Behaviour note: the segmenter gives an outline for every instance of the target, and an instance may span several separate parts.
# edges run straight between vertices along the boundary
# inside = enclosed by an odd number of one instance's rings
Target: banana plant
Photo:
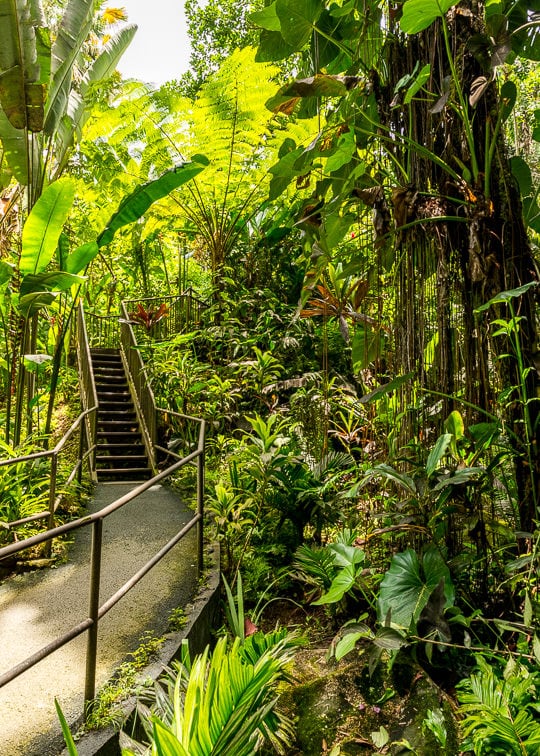
[[[133,37],[137,27],[127,25],[109,39],[94,59],[84,53],[84,45],[94,25],[95,6],[92,0],[69,0],[56,29],[48,24],[40,0],[0,0],[0,158],[0,188],[18,185],[21,202],[12,204],[12,211],[21,215],[29,215],[46,187],[61,175],[71,148],[90,112],[85,99],[92,85],[108,78]],[[61,276],[46,270],[56,248],[64,220],[62,207],[70,206],[68,184],[59,184],[26,226],[23,241],[13,238],[18,257],[11,282],[16,294],[12,305],[20,316],[17,332],[13,340],[11,361],[8,371],[12,383],[17,383],[15,443],[19,440],[25,377],[24,361],[17,356],[27,349],[34,354],[37,337],[37,321],[34,317],[41,308],[51,304],[57,292],[71,287],[75,270]],[[39,235],[44,229],[42,219],[52,212],[51,223],[46,223],[47,235],[40,239]],[[8,392],[7,439],[10,433],[11,393]],[[28,393],[33,391],[31,380]]]
[[[59,177],[65,167],[69,151],[90,113],[86,99],[92,85],[109,78],[136,31],[136,26],[127,25],[111,37],[94,60],[83,57],[83,47],[94,23],[94,3],[90,0],[70,0],[55,32],[48,25],[39,0],[0,0],[0,81],[0,138],[3,162],[11,175],[19,184],[27,188],[29,209],[34,205],[46,181]]]
[[[71,179],[62,178],[47,187],[30,212],[23,229],[21,250],[17,269],[12,269],[12,280],[19,283],[19,292],[12,298],[15,311],[20,318],[22,337],[15,347],[19,353],[11,357],[16,369],[7,372],[17,376],[16,407],[13,440],[15,444],[20,443],[25,387],[24,353],[35,353],[35,328],[31,330],[30,325],[35,316],[44,308],[55,306],[55,302],[62,292],[72,292],[71,305],[64,318],[55,349],[48,413],[45,432],[49,431],[63,344],[79,290],[85,279],[81,274],[96,255],[112,240],[119,229],[139,219],[153,203],[196,176],[209,163],[204,156],[198,155],[168,171],[158,178],[138,187],[122,201],[98,237],[93,241],[80,246],[70,253],[66,252],[63,228],[72,207],[75,193],[75,184]],[[7,440],[10,435],[11,404],[8,405]],[[58,257],[58,268],[52,268],[54,256]]]

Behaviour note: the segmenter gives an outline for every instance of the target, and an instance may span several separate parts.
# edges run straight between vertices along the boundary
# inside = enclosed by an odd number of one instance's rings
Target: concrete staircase
[[[91,356],[99,405],[97,421],[97,443],[96,468],[99,481],[127,481],[148,479],[152,474],[133,402],[129,389],[122,361],[118,350],[108,349],[91,349]]]

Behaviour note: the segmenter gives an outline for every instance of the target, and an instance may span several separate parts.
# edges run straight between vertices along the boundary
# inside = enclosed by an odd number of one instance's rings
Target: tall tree
[[[274,170],[284,183],[302,176],[311,193],[300,211],[312,241],[311,284],[333,257],[355,216],[373,212],[374,232],[363,236],[344,269],[360,266],[374,293],[382,295],[389,276],[398,283],[395,295],[386,305],[392,324],[395,371],[415,374],[420,391],[438,397],[427,414],[411,413],[407,433],[415,433],[417,420],[433,425],[439,411],[439,427],[459,397],[482,412],[491,411],[502,388],[512,396],[505,411],[516,445],[516,475],[519,489],[522,527],[530,530],[537,513],[539,469],[535,357],[536,337],[533,290],[537,275],[524,220],[519,189],[510,167],[502,128],[516,101],[515,87],[498,74],[499,67],[517,55],[538,58],[538,6],[533,2],[479,4],[412,0],[399,5],[374,2],[328,3],[317,0],[276,0],[251,17],[262,28],[258,60],[283,59],[294,53],[310,51],[314,76],[287,83],[269,103],[274,111],[297,115],[312,101],[321,117],[321,130],[308,145],[289,142]],[[495,319],[513,323],[509,300],[519,308],[519,346],[508,358],[509,349],[500,328],[495,335],[489,324]],[[503,289],[514,294],[481,309]],[[416,391],[403,396],[412,404]]]
[[[27,267],[21,235],[24,219],[29,216],[46,186],[57,180],[65,169],[69,153],[88,116],[88,101],[97,83],[106,81],[112,74],[120,57],[133,37],[137,27],[125,26],[101,45],[95,34],[92,50],[88,46],[95,24],[95,3],[91,0],[70,0],[56,26],[49,26],[39,1],[29,3],[24,0],[0,0],[0,110],[1,178],[5,188],[10,182],[10,196],[19,200],[10,203],[0,222],[4,228],[8,227],[17,233],[2,237],[9,247],[1,252],[13,267],[4,267],[3,285],[14,293],[4,314],[4,324],[10,322],[9,339],[6,331],[8,359],[6,374],[8,381],[7,397],[8,407],[7,437],[10,437],[10,401],[16,385],[17,403],[13,440],[16,445],[20,439],[24,387],[26,382],[29,404],[33,393],[32,376],[25,380],[24,353],[35,354],[37,339],[37,310],[50,301],[50,291],[58,286],[58,280],[45,282],[42,274],[54,251],[47,255],[48,261]],[[14,225],[12,217],[15,212],[20,216],[20,222]]]
[[[184,94],[194,96],[203,84],[235,50],[256,44],[258,34],[256,29],[248,20],[249,14],[263,6],[263,0],[252,0],[240,4],[231,0],[186,0],[184,7],[188,28],[191,49],[190,62],[190,69],[181,79],[179,83]]]

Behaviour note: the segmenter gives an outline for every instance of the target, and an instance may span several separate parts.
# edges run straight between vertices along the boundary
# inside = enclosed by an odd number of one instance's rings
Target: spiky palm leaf
[[[269,634],[256,633],[242,641],[238,638],[230,645],[225,637],[219,639],[212,653],[208,648],[190,664],[188,658],[168,673],[166,681],[168,696],[159,691],[155,698],[152,712],[143,709],[145,724],[152,743],[152,754],[172,754],[192,756],[224,756],[229,753],[238,756],[249,756],[257,751],[265,739],[270,739],[281,754],[291,735],[290,724],[274,712],[277,701],[276,685],[281,681],[288,679],[287,666],[291,660],[298,641],[283,629]],[[125,753],[135,753],[126,749]]]

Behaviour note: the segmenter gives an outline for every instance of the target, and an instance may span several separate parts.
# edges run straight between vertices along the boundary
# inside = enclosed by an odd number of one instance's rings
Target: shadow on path
[[[75,541],[69,549],[69,562],[54,569],[17,575],[0,585],[0,673],[12,667],[88,616],[89,596],[89,569],[91,528],[85,528],[75,532]],[[59,751],[52,743],[60,732],[53,700],[57,697],[69,722],[74,722],[82,713],[87,633],[79,637],[0,690],[0,719],[2,726],[0,753],[12,756],[53,756]],[[196,557],[196,535],[194,529],[99,622],[97,689],[103,685],[128,654],[136,649],[144,632],[151,631],[160,636],[167,632],[169,613],[176,607],[186,605],[195,593],[197,582]],[[193,515],[175,492],[157,484],[104,521],[100,600],[101,605],[157,552]],[[138,484],[102,484],[97,486],[89,510],[94,513],[131,490]]]

